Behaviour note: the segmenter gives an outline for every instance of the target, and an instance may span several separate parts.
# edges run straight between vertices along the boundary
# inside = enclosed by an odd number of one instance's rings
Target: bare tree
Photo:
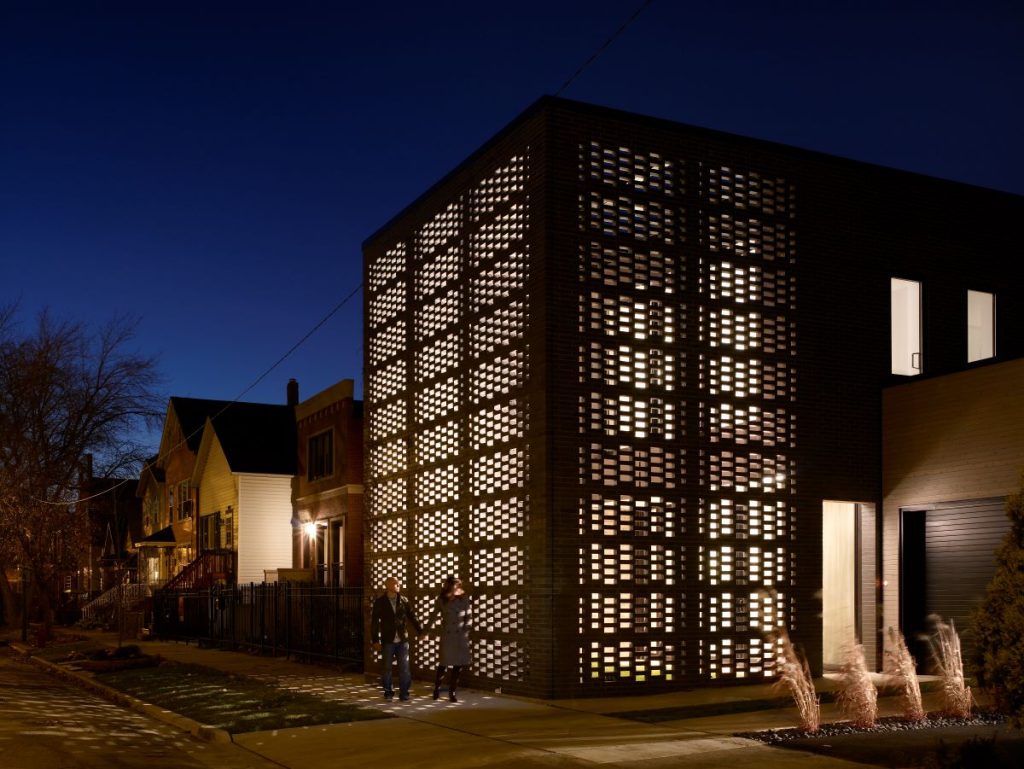
[[[128,349],[134,336],[135,322],[118,316],[94,332],[81,323],[55,320],[48,311],[42,312],[30,333],[19,333],[14,308],[0,308],[0,584],[0,594],[10,597],[5,570],[12,566],[28,570],[35,586],[33,593],[49,630],[61,575],[76,569],[84,549],[88,547],[89,531],[83,507],[78,502],[83,457],[92,454],[97,476],[109,477],[136,467],[145,452],[134,440],[142,426],[154,424],[161,414],[154,389],[159,381],[155,360]],[[4,615],[10,620],[19,610],[7,602]]]

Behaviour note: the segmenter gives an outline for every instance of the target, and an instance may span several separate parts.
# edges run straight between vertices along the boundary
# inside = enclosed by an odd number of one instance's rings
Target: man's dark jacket
[[[386,593],[374,601],[372,610],[370,635],[371,643],[393,643],[396,635],[396,631],[401,642],[407,642],[407,623],[412,625],[419,635],[422,631],[422,625],[415,616],[412,606],[401,594],[397,594],[397,612],[393,607]]]

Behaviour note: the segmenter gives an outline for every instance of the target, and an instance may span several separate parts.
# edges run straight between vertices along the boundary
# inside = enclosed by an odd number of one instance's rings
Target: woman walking
[[[428,633],[440,620],[440,650],[433,694],[434,701],[439,699],[440,689],[446,669],[450,667],[448,690],[450,702],[457,702],[456,690],[461,669],[470,663],[469,638],[469,615],[470,597],[462,590],[462,581],[451,575],[446,580],[436,600],[434,609],[427,623]]]

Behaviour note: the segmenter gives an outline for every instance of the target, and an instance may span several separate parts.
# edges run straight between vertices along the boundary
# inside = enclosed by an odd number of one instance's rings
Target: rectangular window
[[[200,520],[200,545],[202,550],[212,550],[221,548],[221,513],[219,511],[209,515],[203,516]]]
[[[995,294],[968,290],[967,326],[968,342],[968,362],[972,362],[992,358],[995,354]]]
[[[333,472],[333,431],[328,431],[309,438],[308,447],[308,465],[307,478],[311,481],[330,476]]]
[[[187,480],[180,482],[178,490],[178,501],[179,505],[178,516],[178,520],[184,520],[192,517],[194,502],[192,496],[191,482]]]
[[[891,369],[893,374],[911,376],[920,374],[922,369],[921,354],[921,283],[892,277],[891,282]]]
[[[212,515],[201,517],[200,521],[199,530],[200,548],[204,551],[211,549],[213,546],[211,539],[211,529]]]

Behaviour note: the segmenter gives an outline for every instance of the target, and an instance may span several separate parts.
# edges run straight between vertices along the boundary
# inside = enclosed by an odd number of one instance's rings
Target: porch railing
[[[119,603],[124,606],[130,606],[144,600],[151,593],[148,585],[141,583],[125,583],[113,587],[103,593],[82,608],[82,615],[83,619],[91,619],[96,612],[115,605]]]
[[[231,583],[234,579],[237,553],[230,550],[209,550],[201,552],[200,556],[187,565],[164,585],[162,590],[191,590],[205,588],[221,582]]]

